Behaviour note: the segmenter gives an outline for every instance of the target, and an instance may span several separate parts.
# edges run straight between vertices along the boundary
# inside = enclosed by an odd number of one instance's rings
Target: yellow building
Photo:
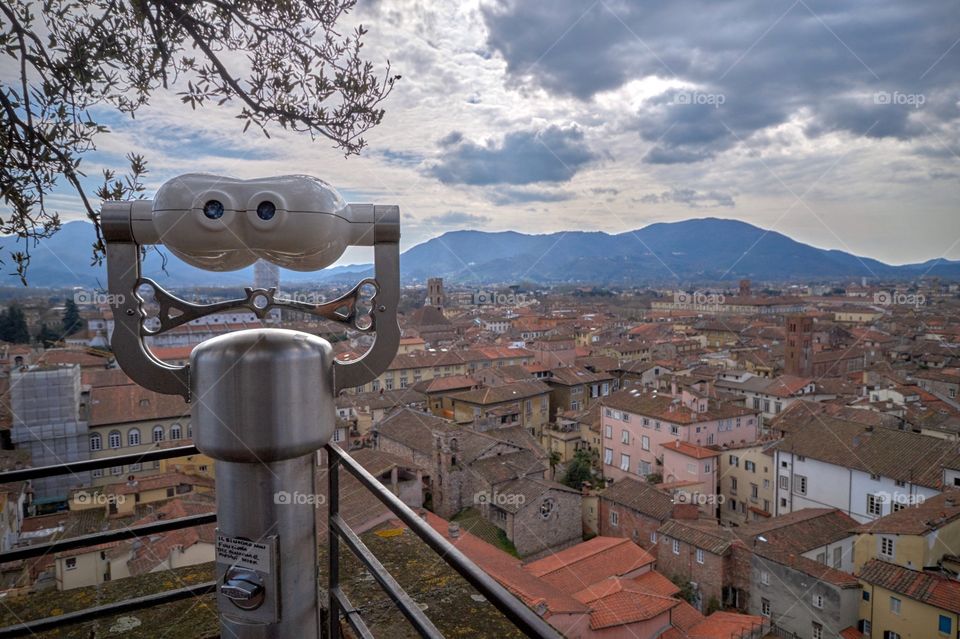
[[[862,591],[859,628],[866,637],[889,639],[951,639],[956,636],[960,617],[960,582],[938,574],[913,570],[886,561],[870,560],[858,573]]]
[[[434,350],[414,351],[396,356],[386,371],[370,383],[349,389],[349,392],[366,392],[371,391],[403,389],[426,380],[457,375],[471,374],[486,368],[530,364],[533,360],[533,353],[525,349],[490,346],[458,351]]]
[[[542,443],[543,433],[549,422],[549,409],[550,387],[539,381],[531,380],[515,382],[498,386],[487,387],[455,393],[447,396],[452,405],[454,421],[462,424],[471,423],[477,424],[481,430],[514,425],[521,425]]]
[[[855,572],[871,561],[877,559],[914,570],[936,567],[945,555],[955,555],[960,547],[960,491],[951,490],[911,506],[905,505],[912,499],[909,495],[899,496],[893,493],[890,497],[895,509],[899,503],[904,506],[891,514],[859,527],[856,531],[859,535],[854,546],[854,568]]]
[[[776,486],[773,457],[763,452],[776,442],[772,440],[751,443],[746,445],[723,448],[720,458],[720,493],[723,497],[720,512],[721,523],[725,525],[743,525],[771,517],[774,511]]]
[[[214,494],[214,481],[209,478],[178,473],[164,473],[152,475],[131,481],[104,486],[75,489],[70,495],[69,508],[73,511],[86,510],[98,508],[107,510],[108,515],[121,516],[134,515],[137,506],[164,501],[193,492]]]
[[[156,393],[132,383],[96,386],[91,389],[87,406],[89,427],[88,442],[91,459],[95,459],[149,451],[164,446],[190,445],[192,436],[189,406],[181,397]],[[127,481],[131,475],[138,478],[162,472],[165,464],[156,461],[117,466],[107,469],[91,471],[93,486],[103,486],[113,483]]]
[[[862,309],[854,308],[852,309],[839,309],[834,312],[834,318],[836,322],[850,324],[873,324],[883,316],[882,312],[866,308]]]

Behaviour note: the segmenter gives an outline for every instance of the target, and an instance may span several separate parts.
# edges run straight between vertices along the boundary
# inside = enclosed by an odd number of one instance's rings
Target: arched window
[[[164,429],[161,425],[157,425],[153,430],[153,442],[162,442],[165,437]]]
[[[111,431],[108,436],[108,444],[111,449],[119,449],[121,446],[121,433],[118,431]]]
[[[180,440],[182,437],[182,431],[180,423],[176,423],[171,426],[170,431],[170,440]]]
[[[92,433],[89,437],[89,451],[98,451],[102,450],[102,436],[98,433]]]
[[[135,446],[140,445],[141,441],[141,437],[140,432],[137,428],[133,428],[128,431],[128,446]]]

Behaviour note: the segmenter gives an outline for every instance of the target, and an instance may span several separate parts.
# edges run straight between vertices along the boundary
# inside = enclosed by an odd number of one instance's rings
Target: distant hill
[[[735,220],[708,218],[656,224],[620,234],[578,231],[533,235],[514,232],[451,231],[409,249],[400,257],[403,281],[420,281],[436,275],[457,282],[483,284],[525,281],[551,283],[638,284],[647,282],[736,280],[744,277],[759,280],[808,280],[847,277],[913,278],[925,273],[947,279],[960,279],[960,261],[933,260],[920,264],[897,266],[835,250],[823,250],[794,240],[782,234]],[[28,274],[29,284],[35,287],[96,286],[106,284],[105,267],[90,265],[93,228],[86,222],[66,223],[60,232],[30,249],[33,257]],[[149,251],[144,272],[165,285],[249,285],[253,279],[252,267],[235,272],[213,273],[199,270],[171,257],[165,275],[160,268],[161,259],[157,251]],[[281,281],[288,284],[321,281],[353,281],[372,272],[369,266],[355,265],[333,268],[320,273],[281,272]],[[8,255],[19,246],[13,237],[0,238],[0,258],[10,286],[17,283]]]

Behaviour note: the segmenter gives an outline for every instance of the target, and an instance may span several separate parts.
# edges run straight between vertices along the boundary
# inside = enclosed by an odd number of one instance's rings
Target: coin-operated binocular
[[[160,393],[180,395],[191,402],[194,440],[199,451],[217,460],[217,594],[223,636],[247,638],[319,638],[319,614],[314,453],[329,442],[335,429],[334,397],[340,390],[368,383],[386,369],[396,353],[400,334],[396,316],[399,293],[399,207],[346,203],[332,187],[309,175],[243,180],[191,173],[164,183],[153,200],[104,203],[102,215],[114,325],[112,347],[118,364],[137,384]],[[209,304],[192,304],[167,292],[140,272],[142,247],[160,244],[190,265],[213,271],[237,270],[262,259],[285,268],[303,271],[319,270],[335,262],[348,246],[374,246],[375,274],[338,299],[316,305],[277,297],[276,289],[247,288],[243,298]],[[328,341],[307,333],[276,328],[249,329],[224,334],[197,345],[185,366],[172,366],[153,355],[144,340],[204,316],[230,309],[245,309],[262,319],[274,308],[287,308],[350,325],[358,331],[376,334],[368,353],[346,364],[334,359]]]

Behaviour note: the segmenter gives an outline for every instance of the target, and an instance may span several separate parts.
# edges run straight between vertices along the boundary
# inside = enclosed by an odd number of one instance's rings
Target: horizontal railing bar
[[[152,450],[144,452],[78,461],[60,464],[12,470],[0,472],[0,484],[76,473],[138,463],[156,461],[199,454],[199,450],[192,445]]]
[[[335,598],[339,603],[340,609],[344,612],[344,616],[356,634],[362,639],[376,639],[373,635],[362,618],[359,610],[353,607],[349,599],[341,588],[336,588],[331,591],[331,596]]]
[[[169,531],[209,524],[216,522],[216,513],[208,513],[183,517],[151,523],[105,531],[19,548],[0,553],[0,564],[64,551],[134,538],[138,538]]]
[[[351,528],[345,523],[340,515],[336,514],[331,517],[328,523],[349,548],[366,567],[381,587],[415,628],[421,636],[430,639],[444,639],[443,635],[434,625],[415,602],[363,543]]]
[[[496,581],[477,566],[458,549],[435,530],[337,445],[331,443],[326,446],[329,455],[337,457],[345,468],[395,514],[437,554],[468,581],[511,621],[522,632],[531,637],[555,639],[560,639],[561,635]]]
[[[195,585],[148,595],[64,614],[21,623],[0,629],[0,638],[4,639],[9,638],[27,636],[53,629],[123,613],[175,602],[192,596],[197,597],[214,592],[217,584],[215,580]]]

